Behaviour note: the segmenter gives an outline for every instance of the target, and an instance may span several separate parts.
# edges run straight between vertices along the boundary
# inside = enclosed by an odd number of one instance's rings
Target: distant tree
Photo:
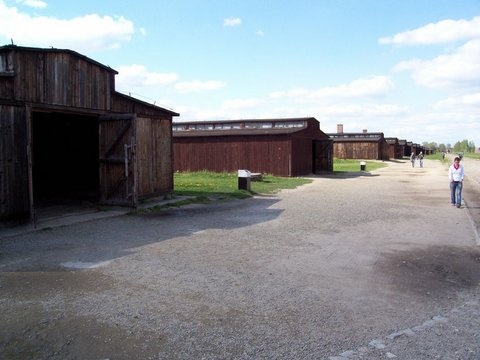
[[[438,151],[442,152],[446,152],[447,150],[447,146],[445,144],[441,143],[440,143],[438,147]]]
[[[461,141],[457,141],[453,147],[453,151],[456,152],[463,152],[468,153],[475,152],[475,145],[473,142],[466,139],[465,139]]]
[[[422,144],[422,146],[426,149],[432,150],[432,151],[436,152],[438,149],[438,144],[435,142],[430,142],[424,141]]]
[[[474,153],[475,152],[475,148],[476,148],[474,143],[473,141],[469,141],[468,144],[468,152]]]

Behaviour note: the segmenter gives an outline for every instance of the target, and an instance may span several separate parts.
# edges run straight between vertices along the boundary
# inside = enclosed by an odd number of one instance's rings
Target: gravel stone
[[[412,168],[407,160],[389,161],[388,167],[373,171],[312,177],[312,183],[276,194],[243,200],[224,201],[100,219],[0,238],[0,359],[329,359],[480,359],[480,253],[478,233],[480,198],[479,185],[469,178],[480,178],[480,162],[464,158],[467,177],[464,193],[465,203],[461,209],[450,207],[447,167],[439,162],[426,160],[423,168]]]

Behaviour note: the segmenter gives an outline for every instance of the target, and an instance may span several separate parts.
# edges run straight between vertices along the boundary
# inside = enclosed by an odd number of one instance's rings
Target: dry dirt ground
[[[412,168],[408,161],[388,162],[388,167],[372,172],[315,177],[310,184],[274,195],[242,200],[189,206],[137,215],[123,215],[0,238],[0,359],[391,359],[480,359],[480,252],[478,232],[479,188],[473,181],[465,184],[465,205],[459,209],[450,206],[446,165],[426,160],[424,168]],[[479,162],[465,163],[467,174],[475,174]]]

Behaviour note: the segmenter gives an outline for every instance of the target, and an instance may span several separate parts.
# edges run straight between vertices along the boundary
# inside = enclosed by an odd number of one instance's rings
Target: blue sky
[[[320,122],[321,130],[327,133],[336,131],[337,124],[343,124],[345,132],[360,132],[364,129],[419,143],[426,141],[448,144],[467,139],[480,147],[480,0],[177,0],[164,1],[88,0],[73,2],[53,0],[0,0],[0,43],[36,47],[51,47],[74,50],[117,70],[116,90],[180,113],[177,121],[290,117],[316,117]]]

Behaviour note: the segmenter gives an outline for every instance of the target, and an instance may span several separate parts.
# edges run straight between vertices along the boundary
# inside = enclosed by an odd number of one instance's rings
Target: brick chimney
[[[343,124],[337,124],[337,133],[339,134],[343,134]]]
[[[363,129],[363,133],[366,134],[367,133],[367,129]]]

